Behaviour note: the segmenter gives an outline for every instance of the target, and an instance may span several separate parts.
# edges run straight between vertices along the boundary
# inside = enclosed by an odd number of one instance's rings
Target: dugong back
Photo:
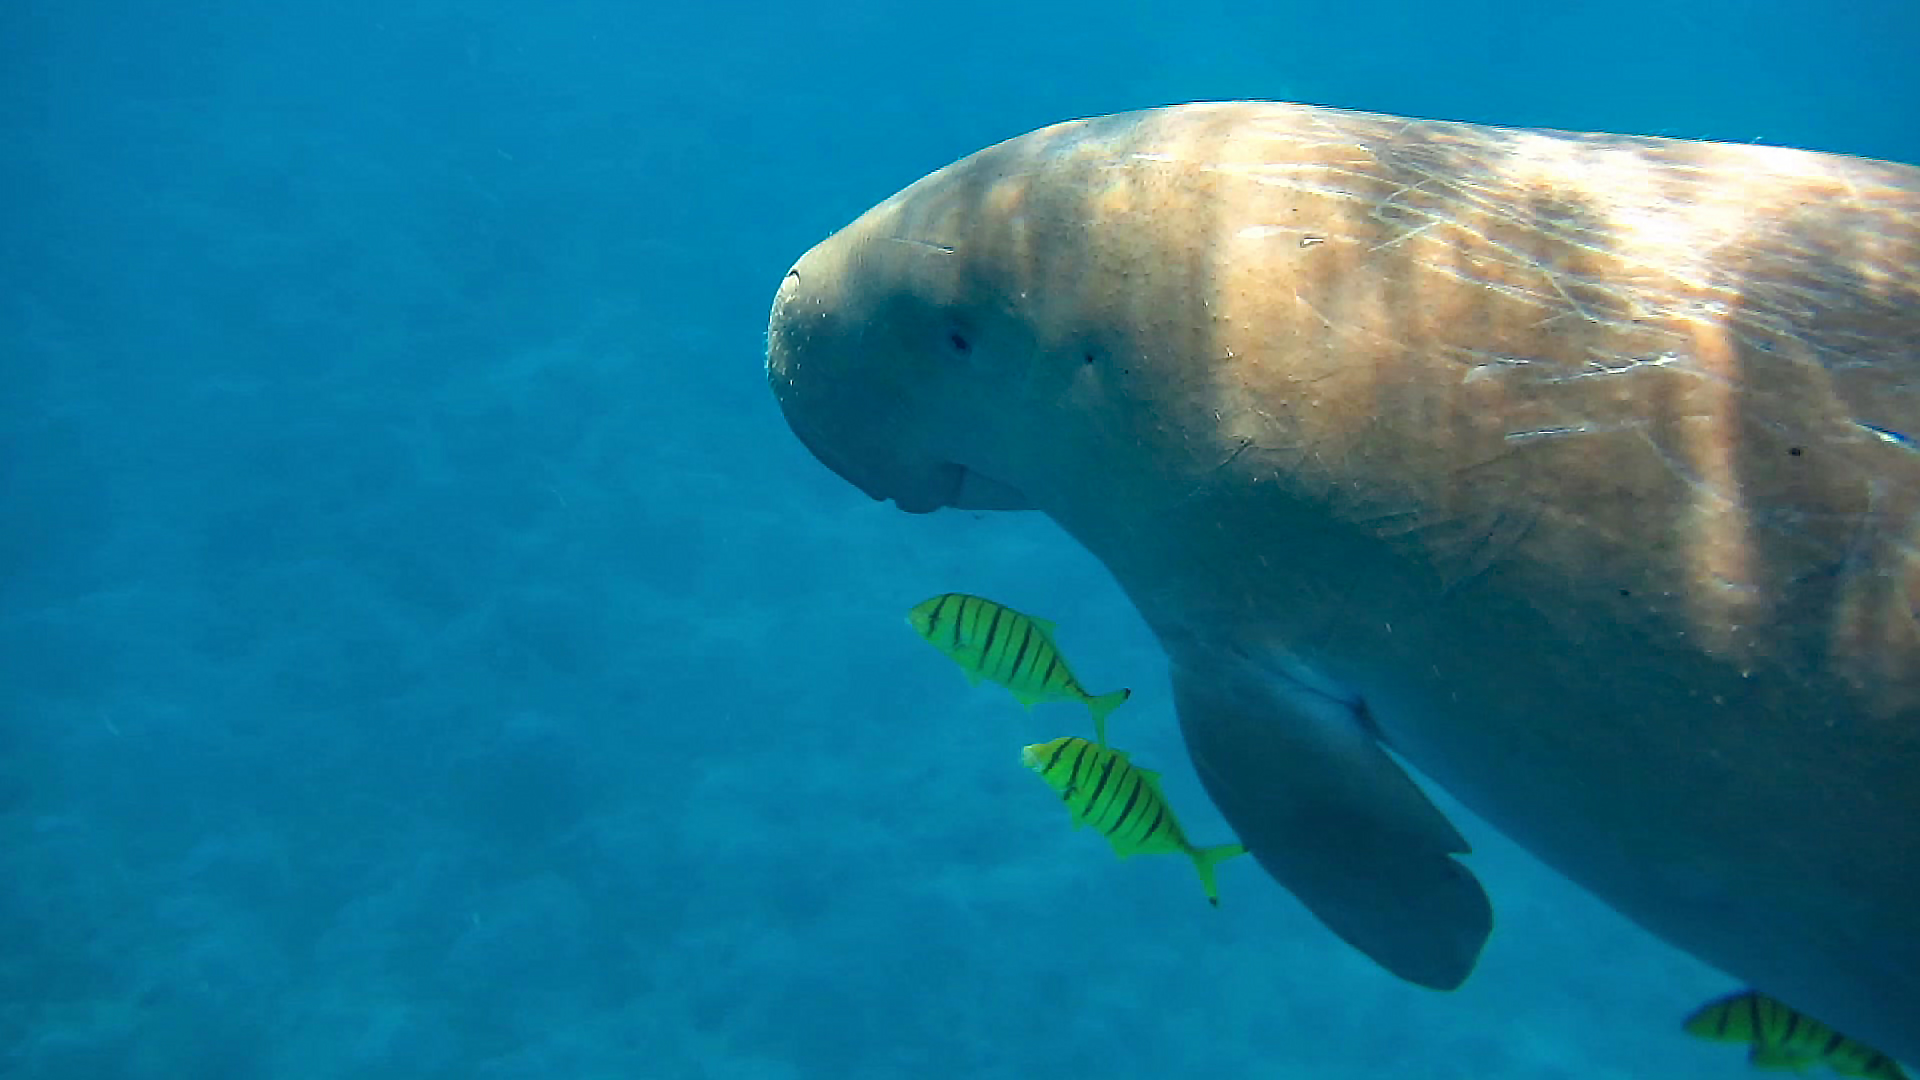
[[[1358,697],[1390,745],[1511,834],[1656,932],[1896,1056],[1920,1057],[1920,263],[1920,170],[1779,148],[1517,131],[1280,106],[1209,106],[1097,120],[1045,150],[1062,172],[1034,189],[1088,202],[1111,237],[1028,238],[1028,246],[1080,264],[1081,296],[1055,300],[1079,325],[1124,326],[1135,349],[1122,396],[1146,402],[1154,467],[1101,494],[1043,505],[1107,562],[1169,647],[1178,681],[1210,685],[1265,649],[1278,682],[1302,669]],[[1303,775],[1300,753],[1258,755],[1247,740],[1202,749],[1244,710],[1189,710],[1181,720],[1208,786],[1269,793]],[[1296,729],[1320,722],[1289,693],[1275,692],[1269,714]],[[1243,835],[1298,816],[1277,811],[1234,822]]]

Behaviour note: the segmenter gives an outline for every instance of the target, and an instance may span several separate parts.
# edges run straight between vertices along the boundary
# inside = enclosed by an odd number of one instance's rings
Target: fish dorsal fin
[[[1161,774],[1154,770],[1134,764],[1131,760],[1129,752],[1116,748],[1108,747],[1120,763],[1138,775],[1156,791],[1160,789]]]

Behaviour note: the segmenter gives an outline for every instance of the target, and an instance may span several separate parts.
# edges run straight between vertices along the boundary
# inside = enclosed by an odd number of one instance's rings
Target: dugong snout
[[[851,242],[845,234],[870,232],[876,215],[870,214],[807,253],[786,274],[776,294],[769,322],[766,370],[769,383],[794,434],[819,461],[875,500],[892,500],[903,512],[926,513],[945,507],[973,510],[1025,510],[1033,507],[1022,491],[963,462],[948,450],[967,436],[946,419],[956,411],[973,344],[958,330],[940,331],[934,349],[925,348],[926,311],[937,302],[914,290],[861,288],[861,280],[886,271],[883,264],[922,254],[925,249],[903,244]]]
[[[787,273],[776,295],[769,323],[766,371],[769,382],[794,434],[818,460],[875,500],[893,499],[902,510],[921,514],[949,505],[962,480],[960,467],[917,452],[906,422],[909,408],[903,386],[869,378],[853,379],[847,361],[854,352],[843,339],[863,337],[862,326],[848,324],[848,313],[824,290],[810,287],[809,280],[828,281],[828,276],[804,273],[805,258]]]

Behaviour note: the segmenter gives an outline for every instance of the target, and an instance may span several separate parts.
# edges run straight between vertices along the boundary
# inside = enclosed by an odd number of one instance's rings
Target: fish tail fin
[[[1215,871],[1217,864],[1225,859],[1246,853],[1248,849],[1240,843],[1231,843],[1196,849],[1190,852],[1210,903],[1217,908],[1219,901]]]
[[[1086,702],[1091,712],[1095,728],[1097,745],[1104,747],[1107,745],[1106,736],[1106,719],[1111,712],[1130,697],[1131,690],[1124,688],[1113,692],[1088,698]]]

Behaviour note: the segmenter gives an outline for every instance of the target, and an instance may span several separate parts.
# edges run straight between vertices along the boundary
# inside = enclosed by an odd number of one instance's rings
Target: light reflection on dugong
[[[769,330],[768,377],[794,431],[821,461],[872,496],[920,513],[945,506],[1044,511],[1106,564],[1166,648],[1184,736],[1206,789],[1264,867],[1339,935],[1409,981],[1444,989],[1467,977],[1492,922],[1458,834],[1381,747],[1391,748],[1527,848],[1663,938],[1891,1055],[1920,1061],[1920,450],[1920,169],[1781,148],[1512,130],[1280,104],[1180,106],[1054,126],[982,151],[909,187],[804,255],[779,289]]]

